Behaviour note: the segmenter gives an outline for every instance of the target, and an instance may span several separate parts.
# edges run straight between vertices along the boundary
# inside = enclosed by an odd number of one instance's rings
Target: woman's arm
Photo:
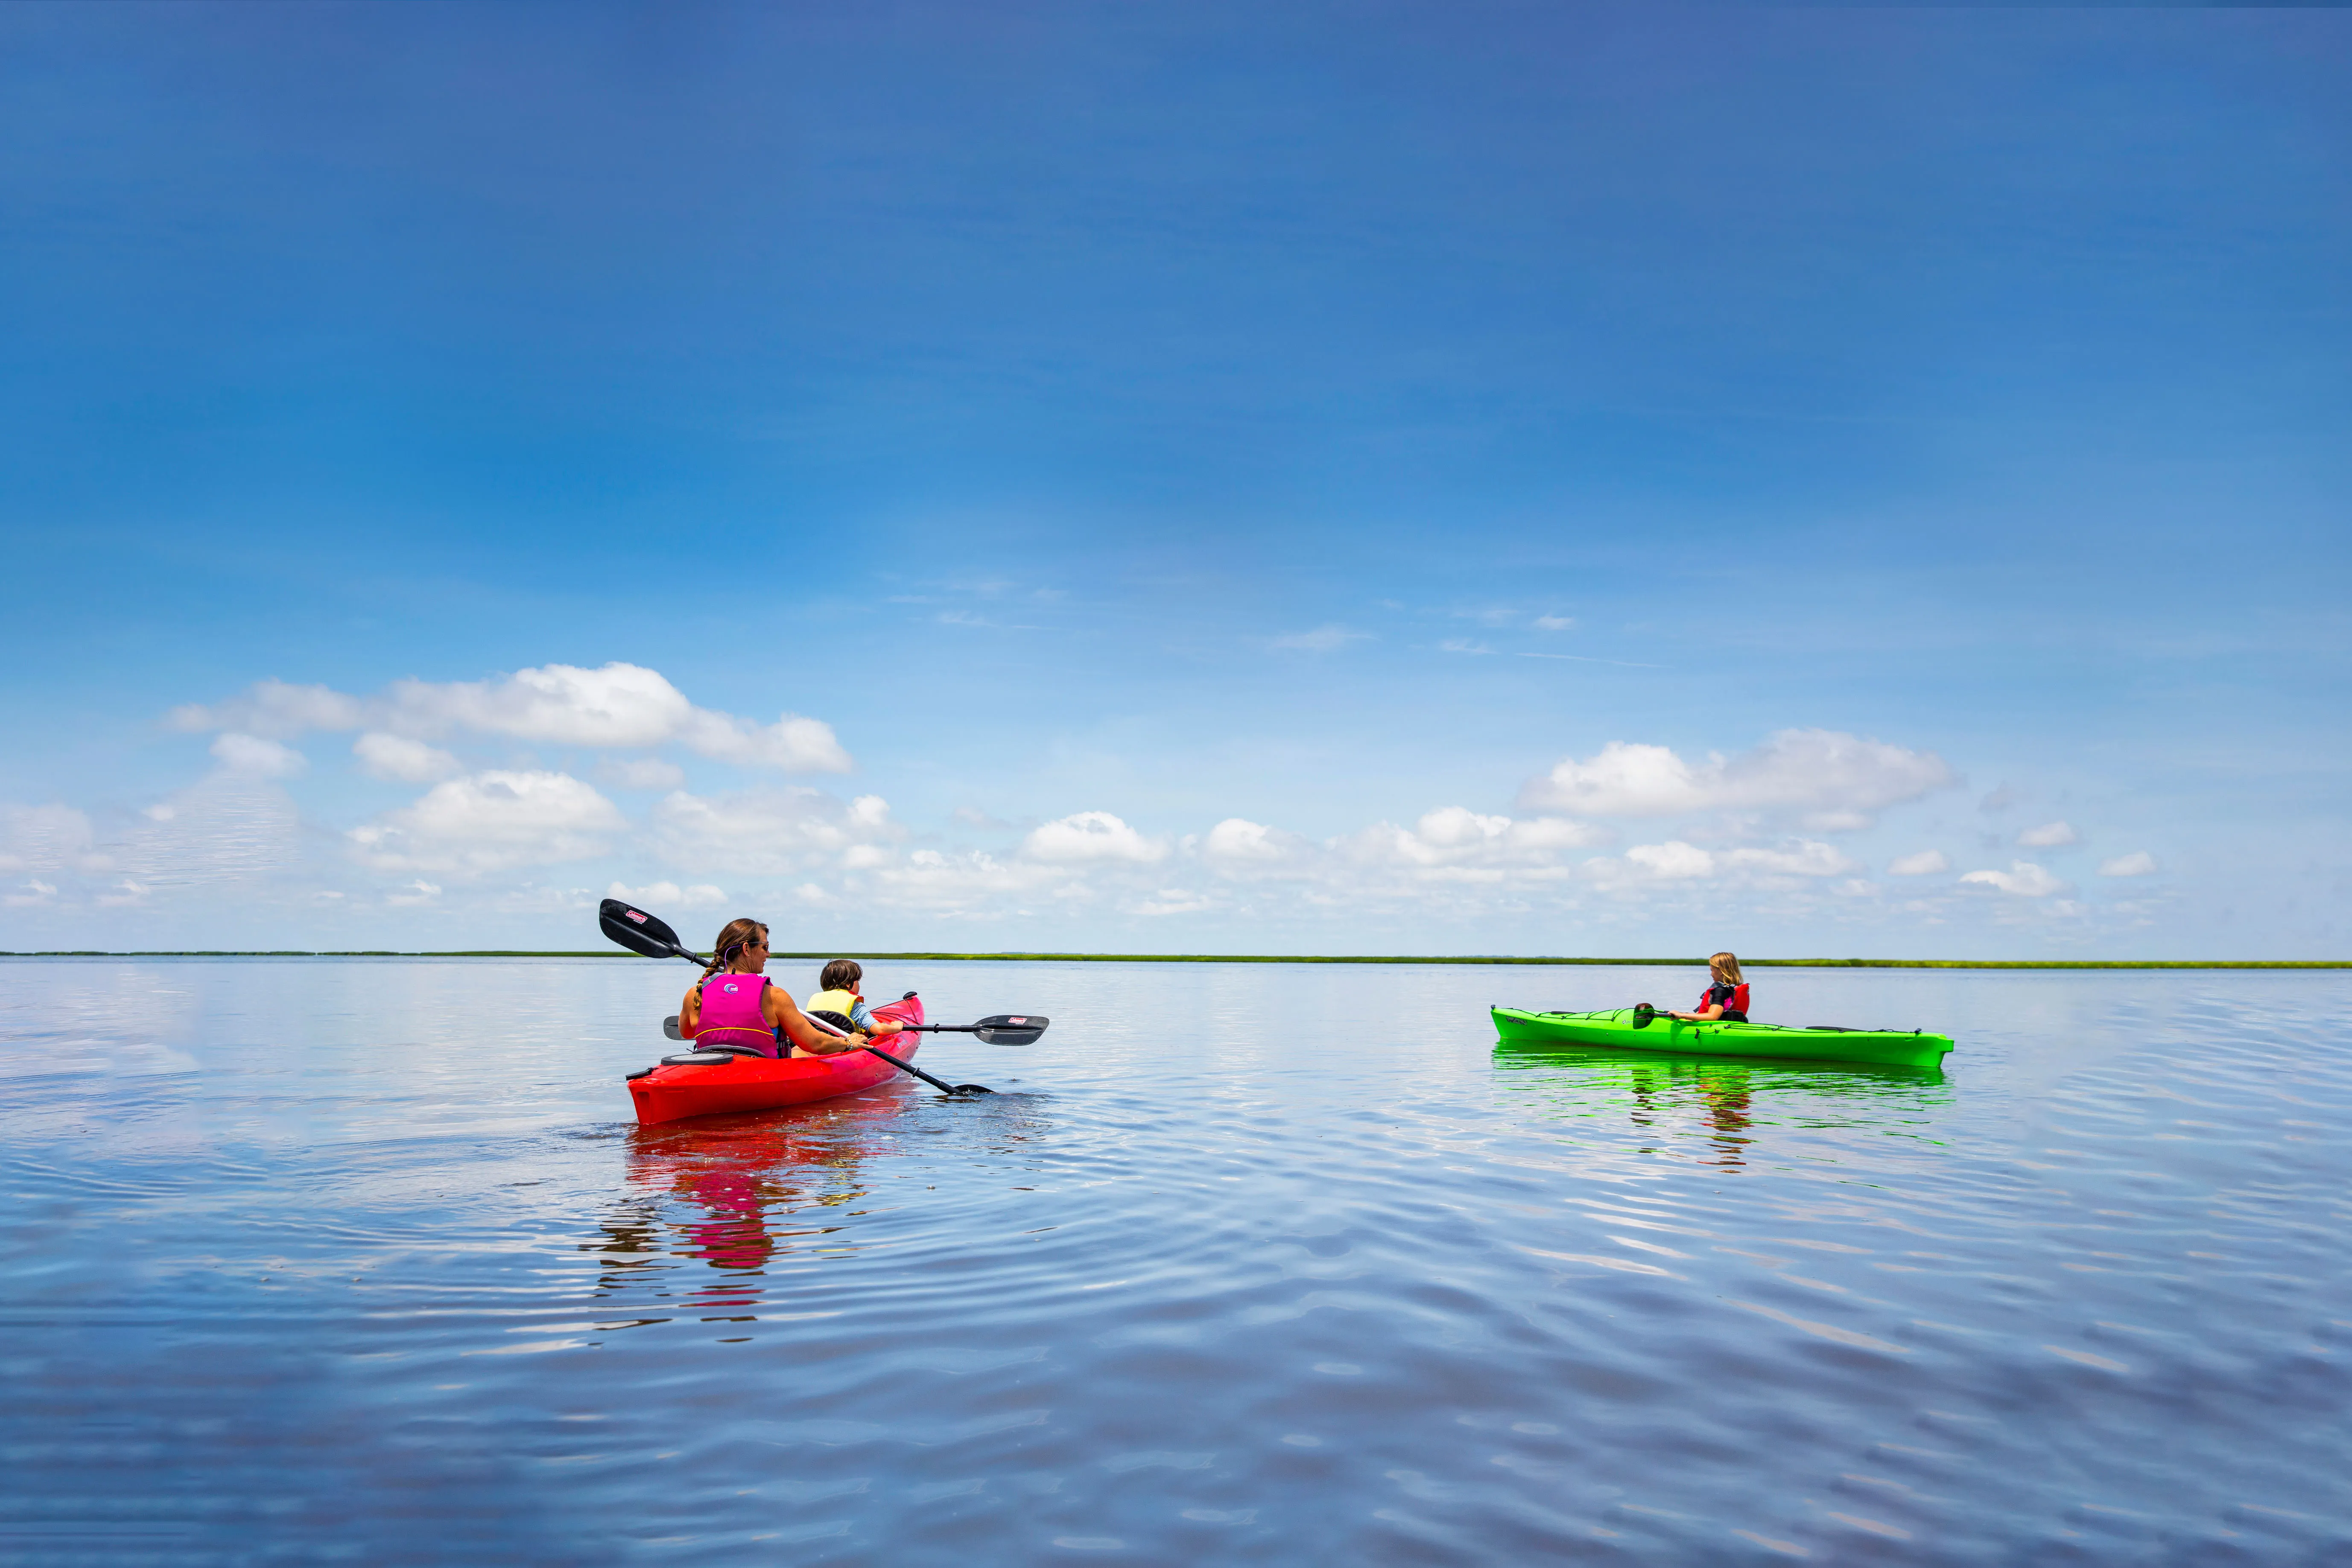
[[[763,1015],[772,1026],[782,1030],[785,1040],[812,1055],[828,1055],[856,1048],[863,1042],[861,1037],[840,1037],[818,1027],[803,1016],[789,994],[772,983],[763,994]]]
[[[698,983],[688,990],[682,1001],[679,1015],[679,1031],[682,1037],[690,1040],[695,1037],[698,1024],[700,984]]]
[[[1671,1016],[1678,1019],[1696,1022],[1717,1020],[1724,1011],[1721,1004],[1710,1004],[1706,1009],[1693,1012],[1676,1012]]]

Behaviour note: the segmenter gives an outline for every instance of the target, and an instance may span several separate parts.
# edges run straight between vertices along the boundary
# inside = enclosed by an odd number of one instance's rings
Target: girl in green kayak
[[[1672,1017],[1686,1021],[1748,1022],[1749,986],[1744,980],[1736,956],[1728,952],[1717,952],[1709,960],[1711,986],[1704,993],[1695,1011],[1673,1013]]]

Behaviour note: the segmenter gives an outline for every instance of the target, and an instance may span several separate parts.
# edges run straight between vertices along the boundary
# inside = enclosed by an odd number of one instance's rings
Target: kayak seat
[[[666,1056],[659,1059],[662,1066],[711,1066],[721,1065],[730,1060],[739,1052],[722,1047]],[[744,1051],[740,1054],[756,1055],[756,1052]]]

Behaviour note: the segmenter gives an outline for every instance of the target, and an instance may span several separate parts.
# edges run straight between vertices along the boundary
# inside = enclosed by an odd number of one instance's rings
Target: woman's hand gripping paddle
[[[680,957],[702,966],[709,961],[683,947],[673,929],[656,917],[610,897],[600,903],[599,924],[604,934],[618,944],[647,957]],[[1034,1042],[1047,1022],[1040,1017],[1012,1018],[999,1016],[968,1026],[922,1026],[915,1027],[940,1032],[972,1032],[993,1043],[1019,1045]],[[868,1045],[860,1047],[951,1096],[986,1094],[994,1092],[981,1085],[951,1085],[891,1054]],[[665,1021],[665,1033],[672,1039],[684,1039],[675,1015]],[[847,1031],[812,1016],[811,1021],[836,1036],[847,1038]]]

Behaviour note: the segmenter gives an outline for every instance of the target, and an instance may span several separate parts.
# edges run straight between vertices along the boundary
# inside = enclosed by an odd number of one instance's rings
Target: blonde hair
[[[1745,983],[1737,956],[1729,952],[1719,952],[1709,957],[1708,963],[1711,973],[1719,984],[1738,985]]]

